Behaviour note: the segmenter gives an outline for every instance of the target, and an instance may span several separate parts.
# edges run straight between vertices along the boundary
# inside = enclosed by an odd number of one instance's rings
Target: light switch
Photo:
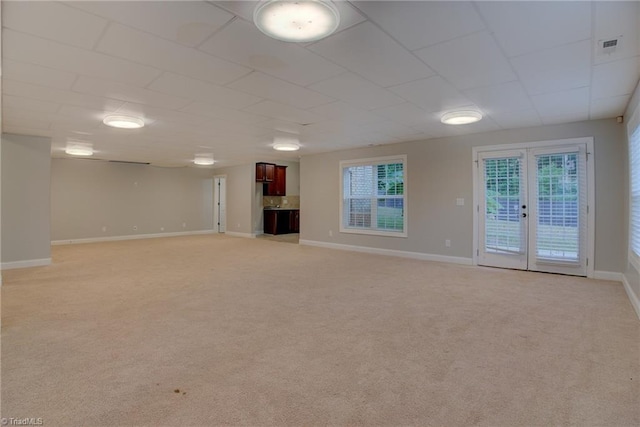
[[[459,206],[464,206],[464,198],[457,198],[456,201],[456,205]]]

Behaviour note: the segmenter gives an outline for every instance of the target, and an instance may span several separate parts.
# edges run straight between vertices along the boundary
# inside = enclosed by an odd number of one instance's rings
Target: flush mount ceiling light
[[[197,165],[206,166],[213,165],[214,163],[213,155],[211,154],[199,154],[194,157],[193,163]]]
[[[255,7],[253,16],[254,22],[258,29],[267,35],[278,40],[289,42],[309,42],[319,40],[333,33],[339,25],[340,19],[339,12],[330,0],[302,0],[298,1],[284,0],[263,0]]]
[[[274,142],[272,146],[274,150],[281,151],[296,151],[300,149],[299,139],[295,137],[285,136],[277,136],[274,138]]]
[[[451,112],[444,114],[441,118],[441,122],[445,124],[454,125],[460,125],[473,123],[477,122],[482,119],[483,115],[480,112],[471,110],[467,110],[465,111],[457,111]]]
[[[144,121],[139,118],[129,116],[113,115],[104,117],[103,124],[113,127],[127,129],[133,129],[142,128],[144,125]]]
[[[90,156],[94,153],[92,145],[89,143],[83,143],[71,142],[67,144],[65,149],[65,153],[70,155],[77,156]]]

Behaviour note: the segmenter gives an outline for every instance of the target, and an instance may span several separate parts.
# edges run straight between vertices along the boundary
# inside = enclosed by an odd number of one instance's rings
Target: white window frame
[[[341,233],[358,234],[393,237],[399,237],[406,238],[408,235],[408,194],[407,155],[398,155],[394,156],[390,156],[350,160],[344,160],[339,162],[339,221]],[[403,165],[403,227],[403,231],[396,231],[346,227],[344,223],[344,172],[345,168],[357,166],[374,166],[382,164],[390,164],[392,163],[402,163]]]
[[[640,132],[640,108],[638,106],[627,122],[627,137],[628,151],[627,153],[629,161],[628,188],[628,261],[634,266],[636,270],[640,271],[640,253],[636,253],[633,247],[633,239],[632,237],[634,232],[633,225],[633,217],[634,213],[633,208],[633,185],[634,167],[632,155],[632,137],[635,132]],[[635,166],[640,168],[640,161],[639,164]]]

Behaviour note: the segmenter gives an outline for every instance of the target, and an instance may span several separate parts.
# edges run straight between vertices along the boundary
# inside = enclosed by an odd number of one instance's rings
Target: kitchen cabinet
[[[273,182],[275,177],[276,164],[260,162],[256,164],[256,182]]]
[[[299,209],[264,209],[264,221],[263,228],[265,234],[269,234],[276,235],[278,234],[299,233]]]
[[[265,182],[263,190],[263,195],[268,196],[286,196],[286,170],[287,166],[275,165],[274,178],[272,182]]]

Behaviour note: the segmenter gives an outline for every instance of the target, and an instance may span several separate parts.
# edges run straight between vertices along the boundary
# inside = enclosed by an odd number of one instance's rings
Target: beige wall
[[[473,220],[472,147],[477,146],[584,137],[594,137],[595,144],[596,194],[596,227],[595,270],[621,272],[623,268],[622,243],[626,237],[623,223],[626,185],[622,170],[626,161],[623,126],[612,119],[495,132],[398,144],[305,156],[301,160],[301,239],[321,242],[405,251],[453,257],[472,258]],[[399,238],[339,233],[339,161],[343,160],[393,155],[405,153],[408,157],[407,171],[408,177],[408,238]],[[464,198],[465,206],[456,206],[456,198]],[[445,239],[451,240],[451,247],[445,247]]]
[[[2,230],[2,268],[49,264],[50,260],[50,139],[40,137],[2,134],[1,194],[2,202],[1,226]]]
[[[57,241],[182,232],[213,230],[213,174],[211,169],[187,168],[161,168],[147,165],[131,164],[85,159],[52,159],[51,196],[52,240]]]

